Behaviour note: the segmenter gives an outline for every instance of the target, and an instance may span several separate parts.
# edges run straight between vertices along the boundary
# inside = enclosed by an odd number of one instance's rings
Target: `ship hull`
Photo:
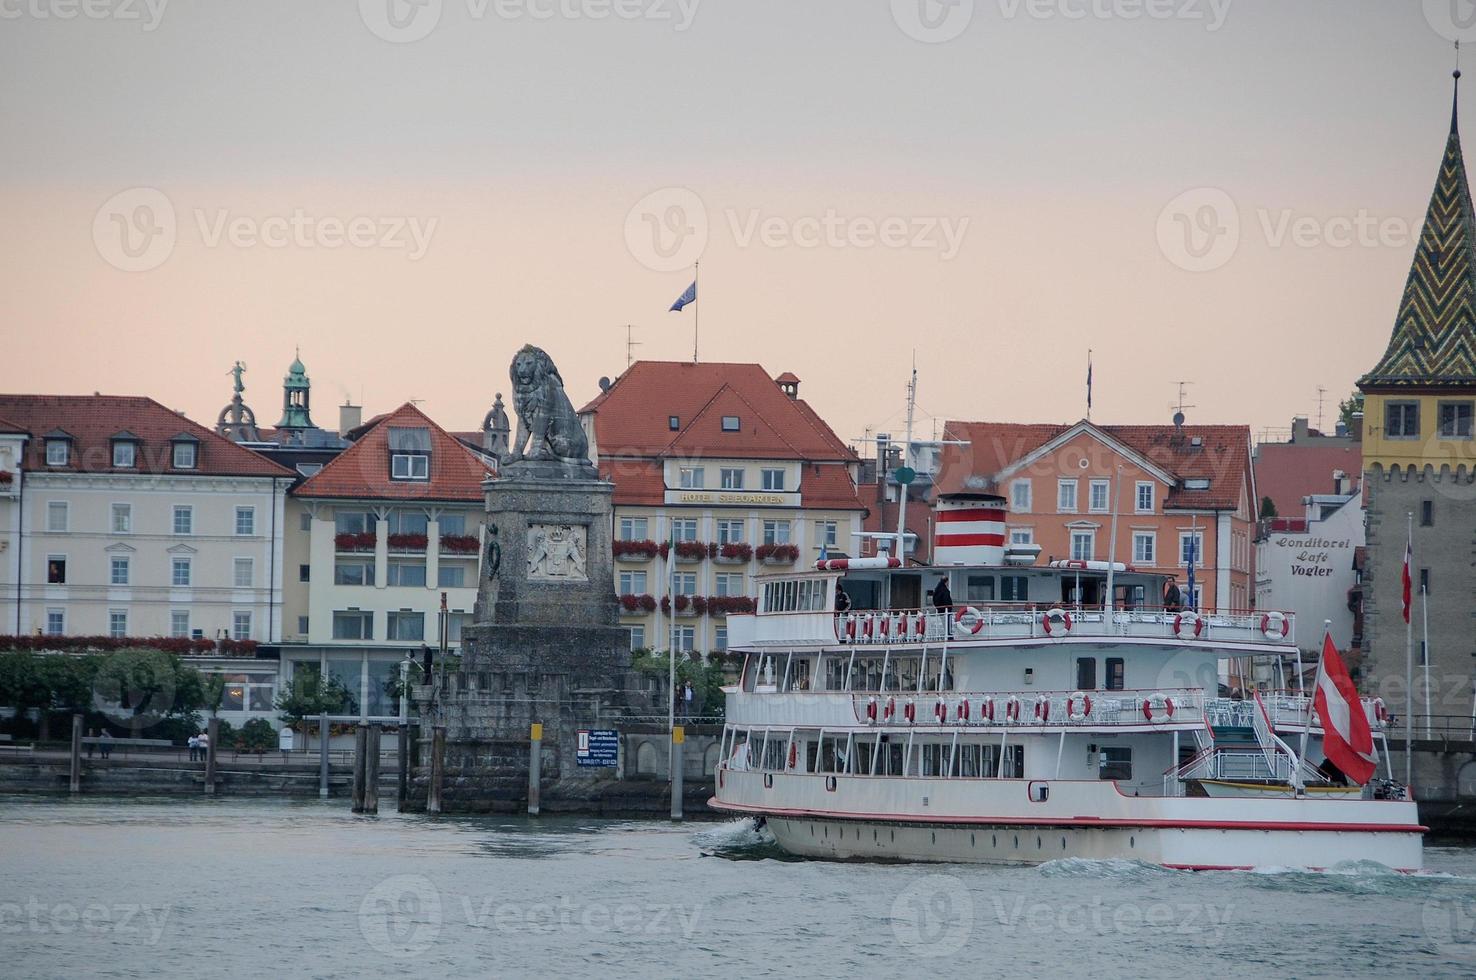
[[[777,843],[791,854],[817,858],[1027,865],[1068,858],[1133,860],[1173,868],[1207,870],[1291,867],[1322,869],[1353,861],[1372,861],[1403,872],[1422,869],[1422,829],[1413,802],[1327,800],[1122,797],[1111,783],[1027,780],[946,781],[790,774],[728,771],[712,804],[718,810],[764,818]]]

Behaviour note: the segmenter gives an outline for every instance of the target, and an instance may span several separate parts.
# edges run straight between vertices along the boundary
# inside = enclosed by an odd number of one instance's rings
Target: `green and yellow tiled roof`
[[[1476,225],[1459,136],[1454,105],[1450,130],[1442,162],[1403,295],[1390,343],[1379,364],[1359,381],[1359,387],[1476,385]]]

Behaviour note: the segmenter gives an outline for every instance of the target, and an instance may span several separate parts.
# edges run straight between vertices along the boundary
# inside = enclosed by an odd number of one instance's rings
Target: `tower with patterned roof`
[[[1413,615],[1417,728],[1423,714],[1471,716],[1476,642],[1476,446],[1472,432],[1476,406],[1476,224],[1458,131],[1458,72],[1456,98],[1440,167],[1386,352],[1357,385],[1365,397],[1363,456],[1367,494],[1367,560],[1365,571],[1364,687],[1375,692],[1398,689],[1397,705],[1402,710],[1407,628],[1402,613],[1402,565],[1408,527],[1413,523]],[[1428,588],[1430,706],[1423,702],[1421,584]],[[1417,781],[1424,797],[1455,786],[1457,773],[1443,763]]]

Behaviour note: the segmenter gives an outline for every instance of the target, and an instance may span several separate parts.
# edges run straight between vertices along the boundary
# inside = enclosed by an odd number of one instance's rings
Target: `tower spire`
[[[1450,133],[1455,134],[1458,130],[1458,101],[1459,81],[1462,75],[1460,68],[1460,41],[1456,39],[1455,44],[1456,66],[1452,73],[1453,81],[1453,91],[1451,125]]]

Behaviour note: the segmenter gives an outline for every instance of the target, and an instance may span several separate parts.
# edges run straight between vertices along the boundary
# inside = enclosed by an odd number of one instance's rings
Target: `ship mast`
[[[911,451],[916,397],[917,374],[915,354],[914,350],[912,367],[908,390],[906,428],[901,466],[907,466],[911,459]],[[908,485],[899,481],[899,504],[896,554],[901,560],[904,568],[907,560],[905,552],[905,522],[908,493]],[[885,459],[881,463],[885,467]]]

